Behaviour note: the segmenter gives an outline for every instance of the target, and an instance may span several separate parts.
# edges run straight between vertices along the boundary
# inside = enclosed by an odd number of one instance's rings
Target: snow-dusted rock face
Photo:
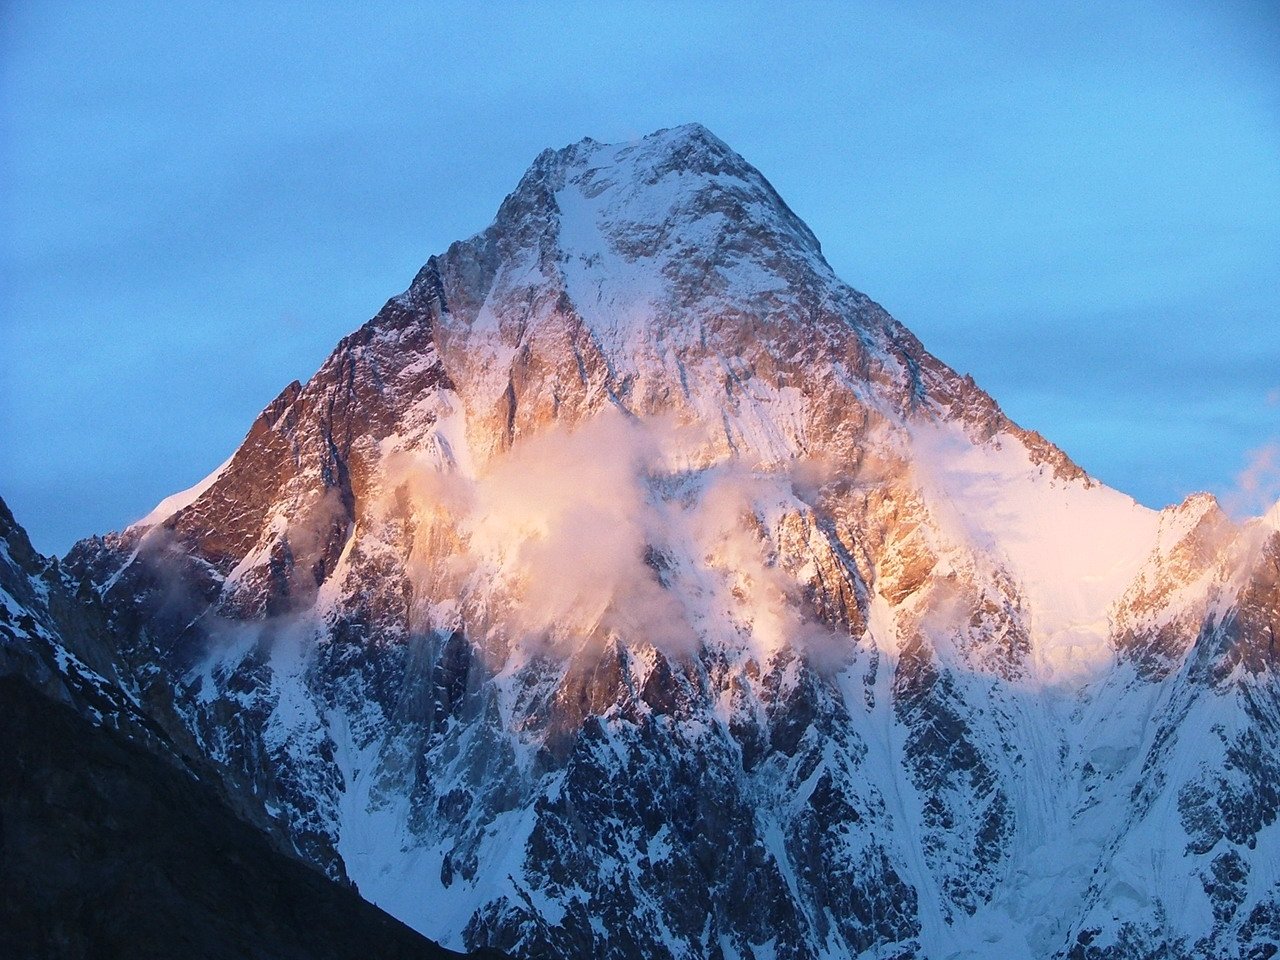
[[[288,832],[194,746],[184,722],[161,703],[142,701],[108,642],[103,612],[92,593],[74,590],[59,563],[38,555],[4,503],[0,502],[0,816],[0,956],[29,958],[198,956],[209,960],[296,957],[324,960],[376,957],[457,960],[473,956],[443,950],[361,899],[350,886],[331,882],[297,858]]]
[[[24,679],[48,698],[71,707],[95,724],[124,728],[144,736],[148,725],[137,701],[123,690],[122,678],[115,672],[115,657],[101,634],[106,632],[92,592],[75,597],[56,564],[38,554],[4,501],[0,498],[0,676],[15,675]]]
[[[527,957],[1048,957],[1261,956],[1280,934],[1276,527],[1234,524],[1205,499],[1157,514],[1090,479],[1053,445],[1010,422],[984,392],[933,357],[881,308],[834,276],[815,239],[756,170],[696,124],[617,146],[585,142],[540,155],[487,230],[431,259],[408,288],[339,347],[309,383],[286,388],[219,472],[125,532],[79,544],[68,564],[97,589],[140,687],[168,690],[189,732],[289,827],[297,849],[427,935],[453,946],[493,945]]]

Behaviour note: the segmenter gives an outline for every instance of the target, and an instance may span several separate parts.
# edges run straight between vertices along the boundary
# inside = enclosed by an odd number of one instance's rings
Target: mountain
[[[150,957],[257,958],[264,960],[376,957],[437,960],[462,956],[439,947],[279,848],[287,839],[272,832],[270,820],[250,816],[251,799],[227,794],[215,769],[197,755],[191,756],[153,719],[110,668],[110,658],[90,667],[102,622],[92,596],[70,596],[57,564],[40,557],[0,500],[0,740],[5,746],[0,755],[0,955],[25,958]]]
[[[1241,525],[1205,496],[1157,513],[1096,482],[1047,440],[1012,423],[985,392],[935,358],[882,308],[835,276],[814,237],[758,172],[702,126],[692,124],[615,146],[588,141],[540,154],[486,230],[430,259],[406,290],[345,340],[306,384],[292,383],[266,408],[224,466],[125,531],[77,544],[64,566],[102,614],[140,702],[171,704],[175,722],[236,790],[260,799],[298,853],[413,927],[453,948],[497,947],[520,957],[621,958],[1267,957],[1280,939],[1280,697],[1275,679],[1280,512]]]

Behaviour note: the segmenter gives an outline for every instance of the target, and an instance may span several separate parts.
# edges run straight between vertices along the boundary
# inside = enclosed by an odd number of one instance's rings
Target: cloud
[[[806,509],[804,494],[814,494],[813,484],[825,471],[825,465],[798,460],[780,470],[752,471],[733,461],[705,473],[699,497],[685,506],[681,520],[692,540],[688,553],[694,565],[714,575],[708,592],[718,600],[720,613],[738,630],[749,635],[752,652],[761,660],[788,648],[804,653],[819,669],[838,668],[851,649],[846,636],[842,638],[827,625],[807,616],[801,586],[778,562],[772,536],[773,520]]]
[[[494,629],[522,643],[545,643],[557,648],[611,633],[643,637],[671,654],[691,651],[696,639],[674,594],[660,584],[657,571],[648,561],[651,543],[662,538],[648,477],[671,469],[658,436],[671,433],[666,423],[640,424],[620,414],[607,414],[573,429],[553,428],[516,443],[510,450],[493,458],[475,478],[443,471],[414,453],[393,454],[385,463],[391,496],[384,499],[384,511],[402,503],[411,513],[423,544],[411,557],[410,573],[420,593],[434,597],[453,589],[476,600],[469,608],[489,622],[469,626]]]
[[[547,649],[563,654],[613,636],[625,643],[647,643],[677,658],[694,652],[703,640],[716,637],[745,645],[761,660],[785,647],[805,650],[825,662],[831,659],[833,631],[805,617],[800,584],[777,563],[769,525],[788,512],[803,511],[825,472],[821,464],[801,462],[763,471],[738,461],[711,462],[705,431],[662,418],[641,420],[609,412],[574,428],[554,427],[517,442],[471,478],[445,469],[422,453],[396,453],[386,458],[387,492],[379,509],[390,516],[400,509],[412,518],[415,542],[409,565],[416,592],[426,605],[459,612],[468,630],[504,640],[496,646]]]
[[[1236,475],[1234,489],[1225,496],[1223,501],[1227,511],[1238,518],[1245,518],[1258,515],[1265,512],[1280,499],[1280,441],[1273,441],[1246,453],[1246,467]]]
[[[498,458],[476,487],[475,511],[465,522],[471,551],[489,569],[497,569],[503,581],[518,586],[520,601],[514,615],[523,631],[556,633],[564,631],[634,633],[640,631],[657,647],[675,653],[691,651],[695,638],[674,595],[660,585],[656,570],[645,561],[652,543],[663,539],[647,477],[663,466],[657,424],[644,427],[621,415],[611,413],[572,430],[552,430],[517,445],[505,456]]]

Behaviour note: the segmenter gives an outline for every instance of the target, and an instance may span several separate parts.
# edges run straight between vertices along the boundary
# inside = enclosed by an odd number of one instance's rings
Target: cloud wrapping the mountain
[[[488,594],[484,623],[466,623],[467,628],[496,630],[519,646],[545,646],[561,654],[614,635],[625,642],[646,642],[672,656],[685,656],[698,649],[701,631],[738,631],[753,652],[763,658],[788,646],[825,663],[847,651],[827,626],[803,619],[794,600],[800,587],[775,561],[764,514],[806,509],[794,491],[813,491],[824,471],[805,461],[763,471],[734,460],[709,465],[704,431],[663,418],[640,420],[609,411],[574,427],[555,427],[516,441],[509,450],[492,458],[474,477],[447,471],[417,452],[396,452],[387,457],[382,513],[405,503],[419,530],[443,529],[456,544],[450,580],[463,593]],[[439,556],[432,550],[417,550],[409,571],[420,595],[441,594]],[[678,578],[694,584],[693,590],[668,590],[666,584]]]

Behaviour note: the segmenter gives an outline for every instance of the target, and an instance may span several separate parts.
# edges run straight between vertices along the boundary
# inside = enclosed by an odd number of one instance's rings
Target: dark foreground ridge
[[[119,958],[186,957],[207,960],[317,960],[378,957],[387,960],[439,960],[463,956],[439,947],[345,888],[274,849],[263,834],[231,814],[213,791],[114,731],[94,726],[68,706],[48,700],[20,676],[0,677],[0,862],[0,955],[16,958]]]

